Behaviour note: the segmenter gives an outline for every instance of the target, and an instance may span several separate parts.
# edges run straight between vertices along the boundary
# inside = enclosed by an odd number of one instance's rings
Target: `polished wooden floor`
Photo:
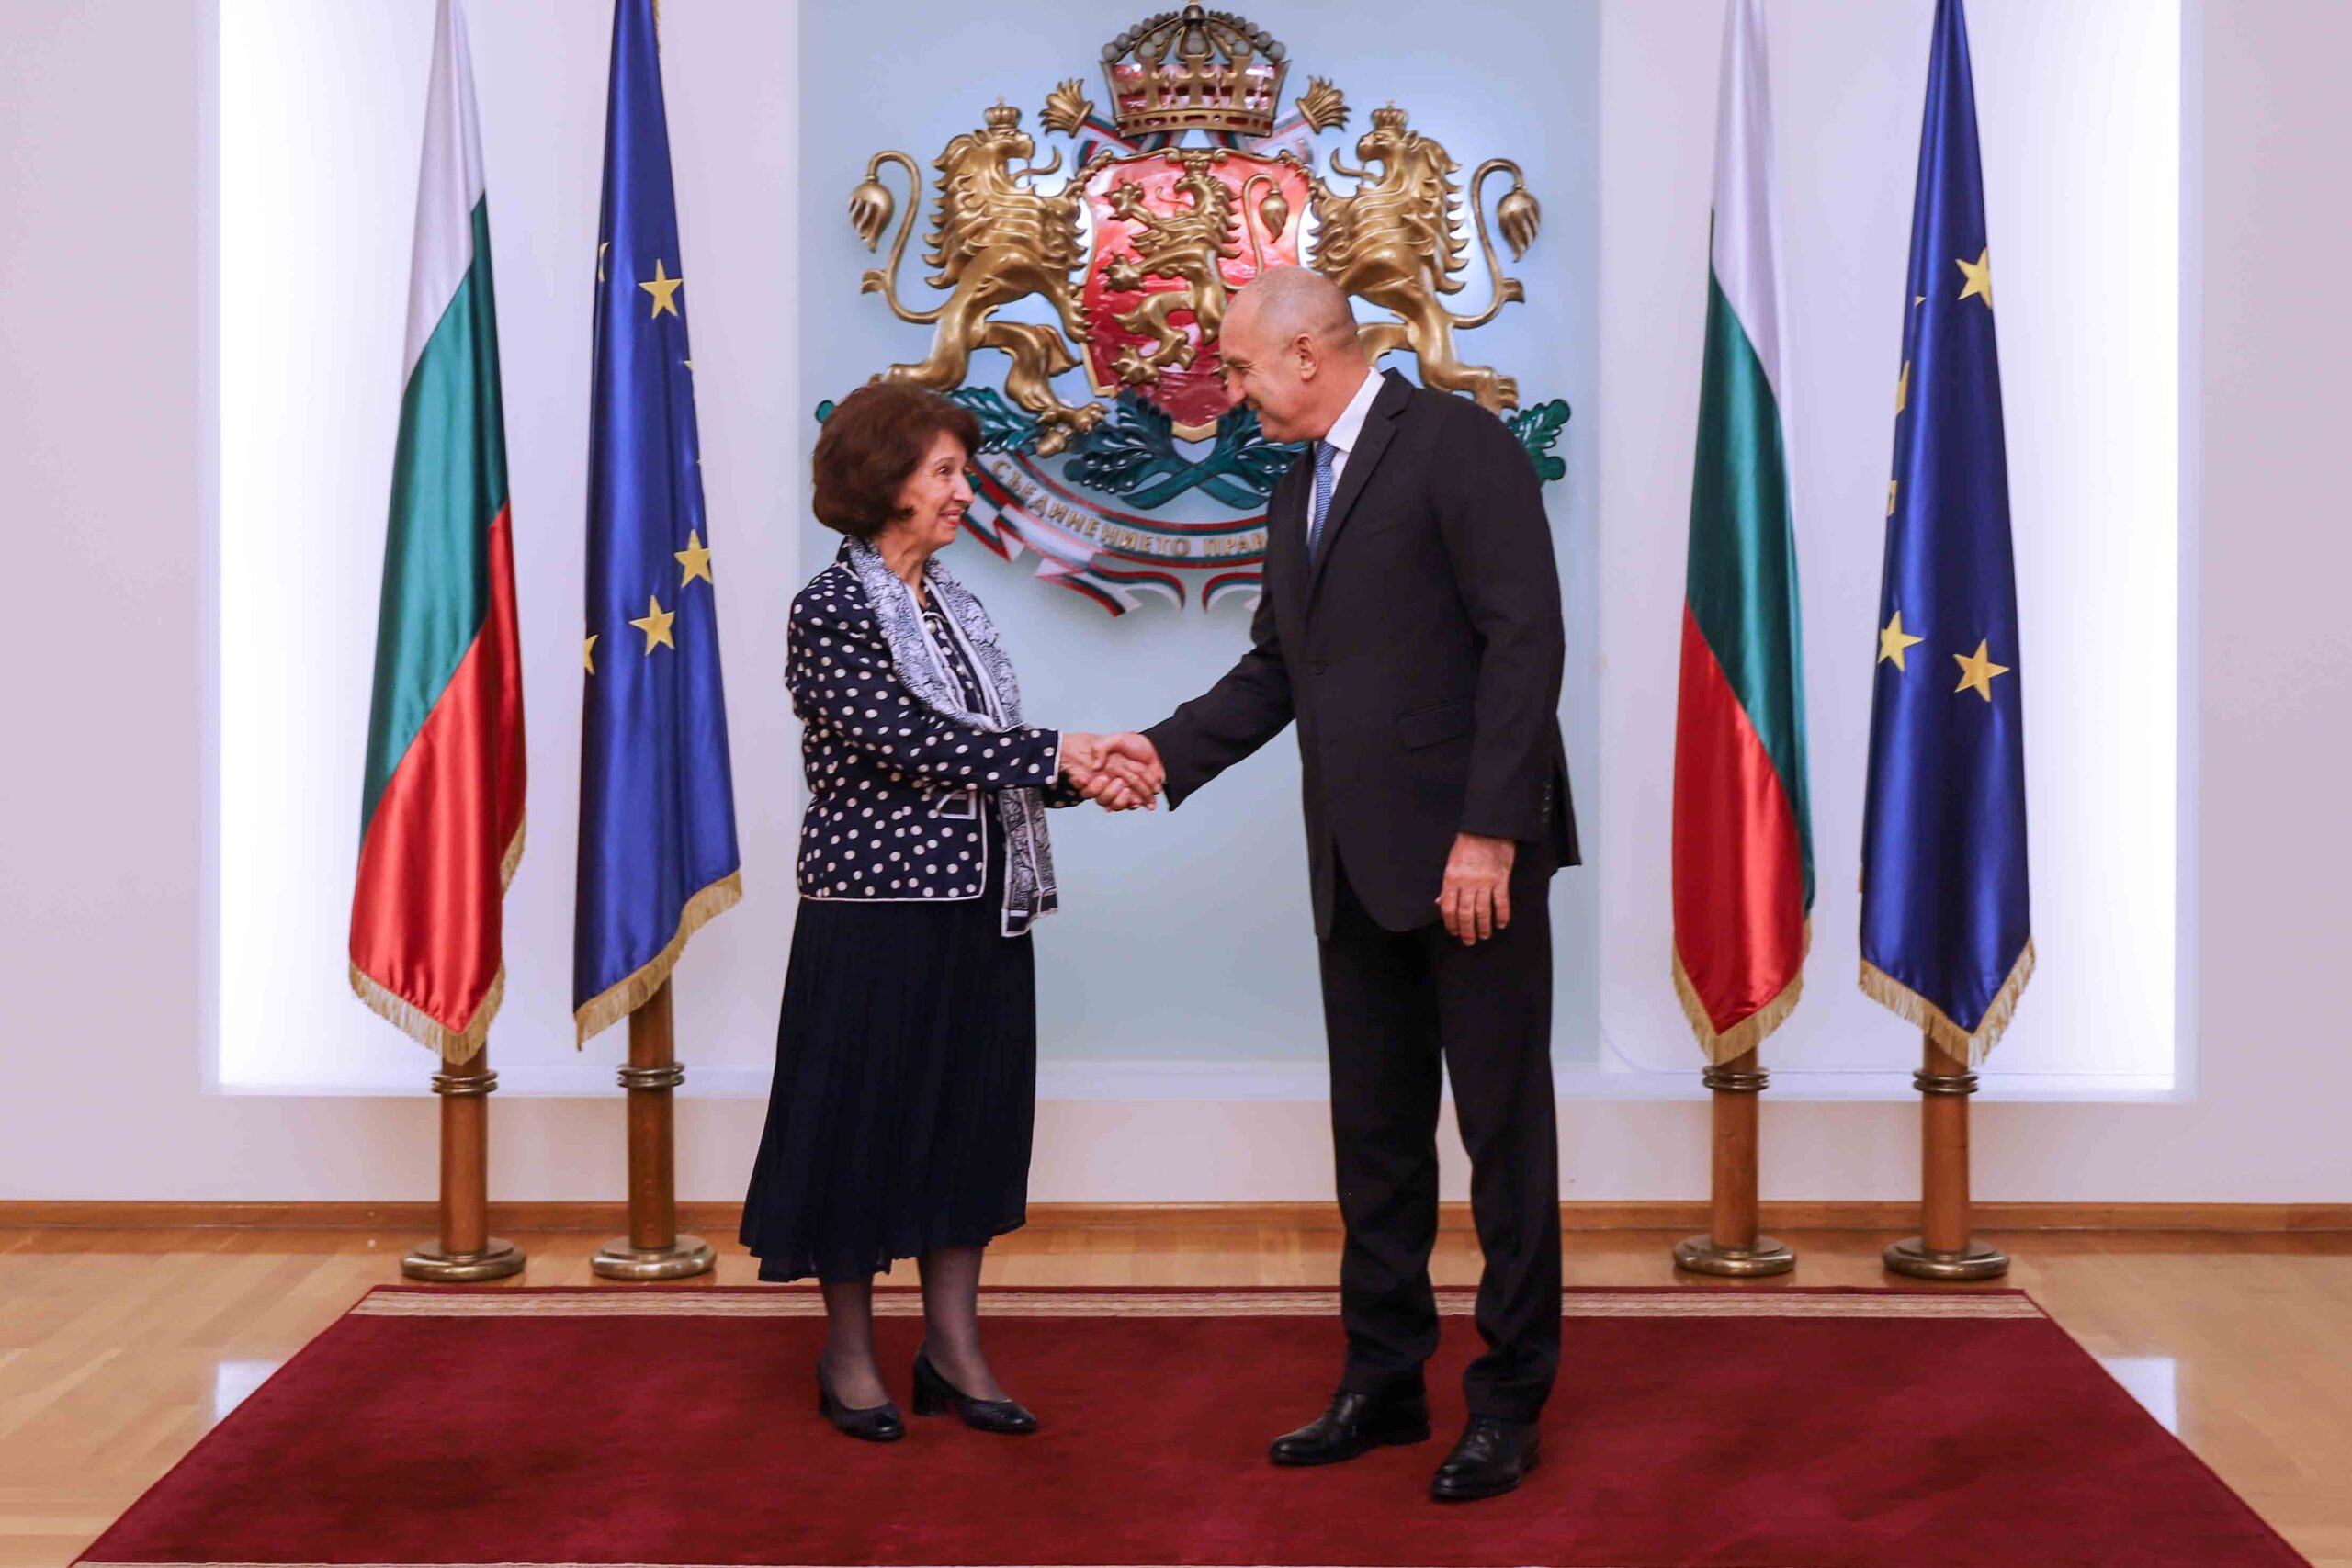
[[[65,1564],[264,1377],[374,1284],[397,1281],[399,1256],[419,1237],[353,1231],[0,1231],[0,1564]],[[2027,1290],[2317,1565],[2352,1568],[2352,1235],[2049,1232],[1991,1235],[2016,1259],[2008,1283]],[[1090,1224],[1018,1232],[990,1251],[988,1279],[1005,1284],[1330,1284],[1337,1279],[1337,1233],[1296,1226],[1239,1228],[1204,1223],[1183,1228]],[[1677,1277],[1668,1258],[1671,1234],[1626,1231],[1569,1235],[1568,1282],[1741,1288]],[[1793,1231],[1802,1285],[1882,1284],[1877,1235]],[[586,1284],[597,1235],[515,1235],[532,1257],[524,1284]],[[1433,1267],[1441,1284],[1476,1282],[1475,1238],[1449,1231]],[[752,1283],[752,1260],[725,1248],[716,1282]],[[1987,1542],[1987,1563],[2018,1561],[2000,1543]]]

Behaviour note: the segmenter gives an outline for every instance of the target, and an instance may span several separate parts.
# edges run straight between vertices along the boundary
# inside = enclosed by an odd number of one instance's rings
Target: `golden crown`
[[[1102,52],[1116,130],[1123,138],[1193,130],[1265,136],[1272,129],[1286,67],[1284,46],[1244,18],[1227,12],[1212,12],[1194,3],[1141,22],[1105,46]]]
[[[1007,106],[1001,97],[997,103],[985,110],[987,127],[995,130],[1008,130],[1018,127],[1021,118],[1021,111],[1017,107]]]

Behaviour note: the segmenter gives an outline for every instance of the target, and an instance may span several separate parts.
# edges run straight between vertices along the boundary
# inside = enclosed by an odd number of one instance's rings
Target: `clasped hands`
[[[1064,731],[1060,752],[1062,773],[1077,790],[1107,810],[1156,809],[1158,797],[1165,784],[1165,770],[1151,740],[1138,733],[1100,735]]]

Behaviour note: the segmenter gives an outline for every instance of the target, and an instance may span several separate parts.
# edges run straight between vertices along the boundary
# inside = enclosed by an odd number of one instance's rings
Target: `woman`
[[[851,392],[827,418],[812,460],[816,515],[847,537],[833,563],[797,595],[790,610],[786,684],[800,720],[808,801],[798,860],[799,908],[782,1005],[771,1103],[740,1233],[766,1281],[818,1276],[827,1307],[828,1345],[817,1366],[820,1411],[845,1435],[888,1442],[905,1432],[875,1362],[871,1280],[898,1258],[919,1258],[927,1335],[913,1369],[917,1415],[954,1410],[971,1427],[1009,1435],[1035,1431],[1037,1420],[998,1385],[979,1346],[976,1295],[985,1244],[1023,1224],[1034,1114],[1036,1023],[1030,925],[1057,908],[1044,807],[1079,804],[1089,784],[1112,807],[1138,802],[1099,773],[1105,749],[1101,737],[1026,726],[1012,669],[980,604],[932,558],[956,538],[972,495],[966,471],[981,433],[967,410],[928,390],[883,382]]]

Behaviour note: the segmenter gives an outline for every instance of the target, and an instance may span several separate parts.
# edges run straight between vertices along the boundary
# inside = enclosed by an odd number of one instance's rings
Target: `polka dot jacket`
[[[1018,724],[990,728],[1011,673],[976,603],[933,566],[929,586],[933,614],[912,614],[912,594],[893,579],[876,577],[878,557],[854,545],[794,599],[789,615],[786,682],[795,713],[804,724],[803,759],[809,797],[797,863],[797,884],[805,897],[876,902],[976,899],[983,891],[991,835],[1011,834],[1007,849],[1016,861],[1044,862],[1043,887],[1018,897],[1019,866],[1008,880],[1005,932],[1011,936],[1053,908],[1050,863],[1037,805],[1069,806],[1083,798],[1059,779],[1059,731]],[[894,600],[889,616],[876,614],[867,585]],[[980,672],[993,656],[1001,680],[990,683]],[[919,661],[913,680],[901,676],[901,664]],[[974,632],[988,640],[985,653],[974,645]]]

